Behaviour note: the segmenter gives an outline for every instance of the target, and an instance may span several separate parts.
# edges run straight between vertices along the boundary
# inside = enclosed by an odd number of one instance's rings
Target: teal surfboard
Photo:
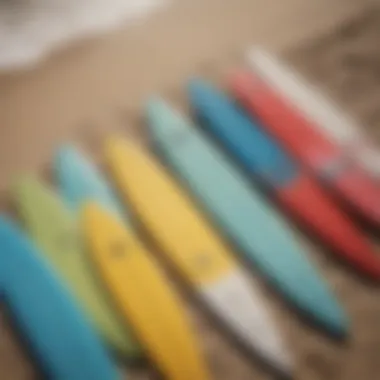
[[[65,288],[55,275],[49,264],[41,259],[41,254],[34,245],[21,231],[14,223],[2,215],[0,221],[0,262],[3,300],[7,305],[17,328],[24,337],[33,358],[37,361],[47,378],[57,380],[112,380],[121,379],[119,372],[106,350],[99,340],[97,335]]]
[[[324,282],[308,259],[306,254],[296,241],[296,238],[278,212],[270,206],[262,196],[254,190],[249,182],[238,170],[224,153],[179,114],[158,98],[148,103],[146,113],[152,142],[160,154],[169,165],[172,171],[178,175],[181,181],[196,198],[218,227],[229,237],[268,280],[294,305],[307,314],[316,322],[326,327],[334,334],[344,335],[349,325],[344,312]]]
[[[120,318],[112,306],[112,301],[106,296],[106,292],[101,283],[96,277],[92,267],[85,254],[78,226],[71,210],[67,208],[60,197],[49,187],[33,176],[23,176],[13,186],[13,195],[20,215],[30,236],[38,246],[44,258],[46,258],[61,277],[65,281],[90,320],[98,330],[103,338],[119,353],[124,356],[131,357],[138,355],[138,348],[126,326],[121,322]]]
[[[53,166],[59,188],[60,193],[64,200],[74,211],[78,211],[83,204],[83,202],[92,200],[97,202],[109,211],[121,216],[126,221],[127,216],[122,205],[110,184],[88,157],[74,146],[68,144],[60,147],[56,154]]]

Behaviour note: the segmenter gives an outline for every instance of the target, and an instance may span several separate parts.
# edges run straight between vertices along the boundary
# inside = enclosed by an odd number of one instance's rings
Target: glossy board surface
[[[232,99],[210,84],[200,80],[194,80],[189,87],[190,103],[203,128],[210,132],[220,141],[242,166],[247,173],[260,181],[271,190],[276,200],[301,222],[305,224],[307,228],[337,253],[344,260],[351,264],[360,272],[372,278],[380,279],[380,260],[377,256],[374,249],[364,235],[339,208],[328,193],[321,187],[317,181],[313,178],[290,157],[257,120],[249,117]]]
[[[3,274],[3,295],[18,329],[24,335],[33,356],[38,362],[48,378],[60,380],[81,380],[85,379],[100,380],[113,380],[120,379],[118,370],[111,360],[107,352],[88,322],[66,289],[54,274],[52,269],[46,262],[41,259],[41,254],[14,223],[4,217],[0,217],[0,261]]]
[[[308,83],[299,75],[276,56],[262,49],[256,47],[250,49],[247,55],[247,59],[251,67],[257,74],[277,91],[281,94],[308,118],[313,121],[326,136],[333,139],[340,145],[366,169],[377,179],[380,177],[380,153],[378,147],[374,146],[368,138],[353,119],[345,114],[315,87]]]
[[[345,333],[347,329],[346,316],[317,272],[308,259],[306,254],[297,243],[295,235],[291,232],[282,218],[251,186],[249,182],[241,175],[225,154],[201,134],[181,115],[162,102],[156,101],[149,105],[149,124],[153,142],[166,161],[200,203],[219,228],[237,245],[239,249],[284,296],[299,308],[336,333]]]
[[[260,296],[251,286],[232,255],[215,232],[198,211],[195,206],[181,189],[157,161],[145,150],[133,143],[125,140],[115,138],[108,141],[107,157],[112,171],[121,191],[134,209],[148,231],[159,245],[172,265],[206,305],[211,312],[225,324],[241,343],[282,372],[289,374],[291,370],[291,361],[283,346],[270,314]]]
[[[135,357],[139,352],[138,345],[133,339],[126,325],[122,323],[112,304],[112,300],[106,296],[103,285],[96,276],[90,263],[84,251],[83,241],[76,218],[74,218],[73,212],[67,208],[60,197],[50,188],[33,176],[24,176],[17,181],[13,188],[13,194],[21,217],[30,236],[38,246],[43,257],[47,259],[55,270],[69,287],[71,292],[101,335],[116,351],[124,356]]]
[[[209,379],[201,353],[181,303],[163,273],[147,251],[131,232],[124,227],[119,218],[94,203],[90,203],[85,206],[82,212],[82,222],[92,258],[124,318],[130,323],[145,353],[161,372],[165,379],[172,380],[204,380]]]
[[[380,226],[380,192],[375,181],[332,140],[325,137],[311,121],[306,119],[297,109],[293,107],[277,92],[257,75],[248,71],[241,71],[235,75],[231,88],[233,88],[234,94],[254,118],[258,118],[266,128],[284,147],[292,155],[305,167],[312,171],[317,178],[334,192],[342,200],[362,217],[375,226]]]

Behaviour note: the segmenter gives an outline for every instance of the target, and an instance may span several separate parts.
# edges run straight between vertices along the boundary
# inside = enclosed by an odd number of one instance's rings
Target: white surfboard
[[[353,118],[343,112],[329,99],[320,92],[316,86],[308,83],[283,63],[275,56],[259,48],[255,47],[249,50],[247,56],[250,67],[282,95],[287,98],[289,102],[300,110],[305,117],[313,121],[315,125],[328,137],[333,140],[341,146],[365,169],[375,178],[380,178],[380,151],[370,142],[368,137],[363,133]]]

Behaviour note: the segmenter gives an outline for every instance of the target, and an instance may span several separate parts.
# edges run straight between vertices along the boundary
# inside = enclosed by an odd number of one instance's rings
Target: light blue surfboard
[[[196,198],[220,229],[229,237],[268,280],[292,303],[319,323],[328,328],[335,334],[344,335],[348,328],[348,322],[345,314],[324,282],[308,259],[307,255],[296,241],[296,238],[278,212],[273,209],[260,194],[253,190],[248,181],[238,170],[223,152],[180,115],[159,99],[155,99],[148,103],[146,111],[152,142],[160,154]]]
[[[70,296],[46,262],[41,259],[41,255],[34,246],[14,223],[1,215],[0,220],[0,267],[2,271],[2,295],[21,334],[25,336],[29,348],[34,359],[37,360],[47,377],[56,380],[115,380],[121,378],[117,368],[114,364],[92,328]]]
[[[75,211],[79,211],[83,202],[91,200],[95,201],[111,212],[122,217],[126,220],[127,216],[124,209],[111,186],[92,161],[88,158],[78,149],[72,145],[64,145],[57,151],[53,166],[56,176],[60,193],[65,202]]]

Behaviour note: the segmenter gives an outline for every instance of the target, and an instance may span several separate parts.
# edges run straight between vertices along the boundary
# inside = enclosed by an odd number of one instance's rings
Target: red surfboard
[[[277,191],[276,195],[281,202],[286,206],[291,213],[301,221],[307,223],[308,228],[313,232],[327,244],[344,260],[354,267],[363,274],[375,280],[380,280],[380,257],[378,256],[368,240],[354,224],[350,222],[349,218],[327,197],[316,184],[313,179],[302,173],[297,180],[292,183],[289,187]]]
[[[284,208],[323,242],[331,248],[345,261],[367,276],[376,279],[380,279],[380,257],[376,255],[369,242],[351,221],[347,215],[335,204],[329,195],[305,169],[300,167],[267,131],[263,130],[261,123],[256,122],[238,108],[230,97],[211,85],[199,80],[193,80],[188,90],[191,107],[204,129],[211,133],[236,159],[246,171],[249,176],[251,175],[271,190],[274,197]]]
[[[375,226],[380,227],[380,191],[375,183],[355,162],[345,155],[342,149],[321,134],[311,121],[307,120],[284,98],[256,75],[247,71],[242,71],[235,74],[230,82],[230,87],[237,98],[244,106],[252,116],[259,119],[271,134],[277,138],[298,161],[317,175],[319,179],[338,195],[360,216]]]

